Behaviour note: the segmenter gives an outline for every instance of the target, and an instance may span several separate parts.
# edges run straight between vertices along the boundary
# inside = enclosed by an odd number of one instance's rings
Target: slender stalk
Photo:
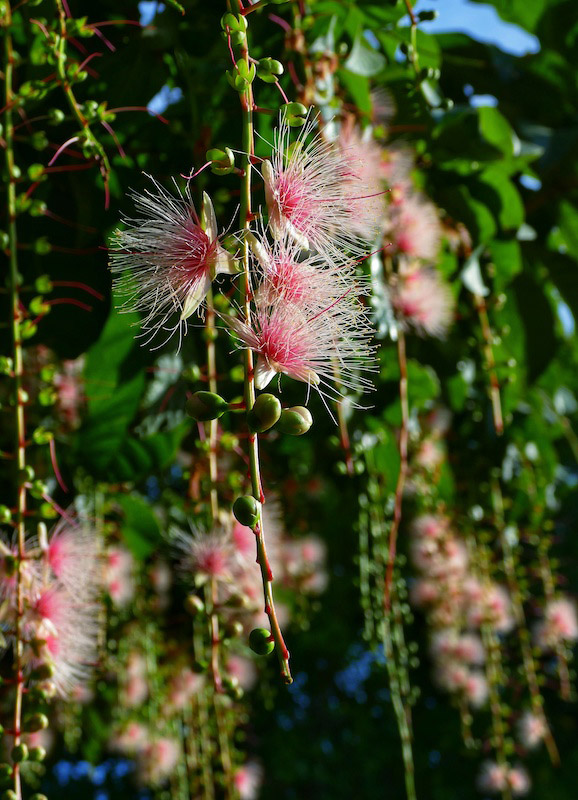
[[[492,481],[492,496],[496,521],[500,534],[500,539],[503,555],[503,560],[517,628],[526,680],[530,694],[532,710],[535,716],[540,719],[544,727],[544,740],[551,762],[557,767],[560,763],[560,755],[543,710],[543,700],[539,687],[536,668],[532,652],[530,636],[525,615],[522,596],[516,573],[515,552],[505,532],[505,525],[503,499],[499,482],[495,477]]]
[[[387,567],[384,589],[384,606],[386,617],[389,612],[391,599],[391,592],[398,534],[402,516],[402,507],[403,493],[408,471],[409,410],[408,395],[407,364],[404,333],[400,328],[398,332],[397,347],[400,376],[399,388],[402,419],[399,440],[400,467],[395,492],[394,511],[389,538],[389,549]]]
[[[486,303],[483,296],[475,294],[474,299],[476,308],[480,321],[484,343],[483,348],[485,366],[488,372],[490,384],[490,396],[492,407],[494,427],[498,435],[502,435],[504,430],[503,416],[502,412],[499,382],[497,376],[495,359],[492,344],[492,333],[488,315]]]
[[[14,156],[14,130],[12,108],[14,98],[13,87],[13,47],[10,27],[12,23],[10,0],[5,3],[5,72],[5,109],[4,124],[6,171],[8,176],[7,199],[8,218],[7,223],[9,259],[9,283],[11,327],[13,350],[13,391],[17,480],[17,497],[16,520],[18,553],[16,561],[17,593],[14,654],[15,680],[15,695],[12,730],[14,746],[21,743],[21,721],[24,680],[22,668],[23,644],[21,637],[21,623],[24,607],[22,566],[26,557],[25,540],[25,520],[27,504],[27,495],[25,474],[26,464],[26,434],[24,408],[25,394],[23,387],[23,355],[21,334],[22,312],[19,296],[19,278],[17,256],[16,197],[16,170]],[[22,798],[20,764],[16,762],[13,767],[13,790],[18,800]]]
[[[59,22],[59,35],[57,39],[55,51],[57,62],[57,71],[62,88],[72,113],[79,125],[82,132],[83,144],[89,151],[93,151],[103,179],[108,205],[108,182],[111,169],[109,161],[104,149],[92,132],[89,122],[84,115],[81,108],[74,95],[66,69],[67,65],[66,44],[67,35],[66,26],[66,14],[62,0],[55,0]]]
[[[272,637],[284,682],[288,684],[293,683],[289,663],[289,652],[285,644],[276,613],[272,588],[273,574],[268,560],[262,515],[254,530],[256,536],[257,552],[257,559],[261,572],[265,604],[264,609],[269,619]],[[248,231],[253,217],[251,206],[251,192],[252,160],[254,153],[253,109],[254,103],[252,89],[250,85],[240,95],[242,114],[242,148],[243,152],[240,207],[240,220],[243,231]],[[250,432],[248,438],[251,485],[253,497],[261,503],[265,503],[260,474],[259,447],[258,434]],[[251,313],[251,286],[249,244],[245,236],[242,246],[242,258],[243,270],[241,274],[240,287],[241,299],[246,322],[250,325]],[[251,410],[255,401],[254,365],[252,351],[247,348],[244,352],[244,399],[247,412]],[[239,47],[241,57],[250,68],[250,58],[246,37]],[[241,12],[241,6],[238,0],[232,0],[237,13]]]

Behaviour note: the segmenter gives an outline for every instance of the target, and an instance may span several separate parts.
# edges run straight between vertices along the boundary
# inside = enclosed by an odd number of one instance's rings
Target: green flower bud
[[[305,434],[310,428],[313,423],[312,416],[306,407],[298,406],[283,410],[276,428],[283,434],[298,436]]]
[[[191,365],[183,370],[182,375],[184,379],[192,382],[196,382],[200,380],[202,374],[199,366],[195,364],[196,365]]]
[[[52,248],[50,243],[46,237],[40,237],[35,241],[34,246],[34,252],[39,255],[46,255],[51,252]]]
[[[53,663],[46,662],[41,664],[31,671],[30,675],[31,679],[40,681],[44,681],[50,679],[54,674],[55,671]]]
[[[44,172],[44,165],[36,163],[29,166],[27,172],[28,176],[31,181],[37,181],[43,176]]]
[[[205,609],[205,606],[201,598],[194,594],[189,594],[185,601],[185,607],[188,613],[192,616],[196,616],[199,614],[204,613]]]
[[[0,249],[5,250],[9,248],[10,241],[9,236],[6,231],[0,231]]]
[[[43,762],[46,756],[46,750],[40,746],[30,748],[29,753],[29,761],[38,762]],[[40,797],[37,794],[36,797]]]
[[[5,505],[0,505],[0,524],[9,524],[12,518],[12,514],[9,508]]]
[[[270,632],[266,629],[262,628],[254,628],[249,635],[249,644],[252,650],[258,655],[264,656],[270,654],[274,649],[274,641],[272,640]]]
[[[212,162],[211,170],[214,174],[221,175],[229,174],[234,171],[235,157],[233,151],[227,147],[223,150],[218,148],[209,149],[206,153],[206,158],[208,162]]]
[[[39,480],[34,480],[30,488],[30,493],[34,498],[38,499],[42,498],[47,491],[47,485],[43,481]]]
[[[245,33],[247,30],[247,22],[244,16],[240,15],[235,15],[229,12],[223,15],[221,19],[221,26],[224,31],[237,32]]]
[[[49,120],[49,124],[55,125],[63,122],[65,118],[65,114],[62,110],[57,108],[53,108],[48,112]]]
[[[307,107],[300,103],[296,102],[291,102],[281,106],[281,112],[286,116],[287,124],[291,127],[302,127],[305,123],[308,111]]]
[[[18,471],[18,479],[20,484],[28,483],[34,480],[35,474],[33,467],[29,465],[27,465]]]
[[[13,370],[13,362],[11,358],[4,356],[0,356],[0,374],[6,375],[10,375]]]
[[[1,799],[2,800],[18,800],[18,795],[12,790],[7,790],[2,794]]]
[[[53,285],[48,275],[43,275],[36,279],[34,286],[36,291],[40,294],[47,294],[51,292],[53,288]]]
[[[12,748],[11,753],[11,758],[14,763],[19,763],[25,761],[28,757],[28,748],[26,744],[20,743]]]
[[[35,793],[35,794],[31,796],[30,800],[47,800],[47,797],[43,794],[39,793]]]
[[[257,76],[266,83],[275,83],[277,80],[277,76],[283,74],[283,65],[278,61],[269,57],[260,60],[257,66]]]
[[[0,782],[4,782],[9,779],[12,775],[13,769],[11,765],[6,763],[0,763]]]
[[[189,416],[198,421],[208,421],[221,417],[228,408],[228,403],[219,395],[211,392],[203,391],[199,391],[189,397],[186,403],[186,412]]]
[[[49,722],[47,716],[41,713],[35,713],[29,717],[24,721],[24,725],[27,732],[36,732],[44,729],[48,727]]]
[[[247,419],[249,427],[252,431],[260,433],[267,431],[276,424],[281,415],[281,404],[277,397],[268,393],[258,395],[252,409],[247,415]]]
[[[31,338],[36,334],[37,330],[37,326],[32,320],[28,319],[21,324],[20,328],[21,338],[24,340]]]
[[[41,315],[45,315],[50,312],[50,305],[44,302],[43,298],[40,296],[36,296],[30,301],[29,308],[30,312],[36,316]]]
[[[37,427],[34,431],[32,435],[32,439],[35,444],[42,445],[48,444],[54,437],[52,432],[45,429],[41,427]]]
[[[233,505],[233,514],[239,523],[253,529],[259,520],[261,504],[251,495],[245,495],[236,499]]]

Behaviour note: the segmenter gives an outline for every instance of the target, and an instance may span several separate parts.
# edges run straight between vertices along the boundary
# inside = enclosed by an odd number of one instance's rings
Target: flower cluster
[[[509,596],[502,586],[491,581],[482,580],[473,573],[469,555],[464,544],[452,530],[449,520],[441,515],[425,514],[414,519],[411,528],[411,553],[413,563],[420,575],[412,586],[411,595],[413,604],[424,609],[434,630],[431,643],[431,649],[437,683],[445,690],[462,697],[473,707],[484,706],[488,693],[487,681],[482,669],[486,655],[479,633],[484,625],[490,625],[493,630],[504,633],[510,631],[514,624]]]
[[[513,797],[518,797],[526,795],[530,790],[531,786],[530,779],[525,769],[519,765],[510,768],[506,763],[502,765],[491,761],[487,761],[482,766],[478,779],[478,786],[481,791],[494,795],[501,795],[508,789]]]
[[[23,644],[23,661],[30,676],[44,681],[46,688],[64,696],[70,695],[89,678],[91,667],[96,663],[96,644],[98,628],[98,604],[97,597],[100,585],[99,561],[94,531],[82,523],[74,523],[63,519],[54,527],[49,538],[41,527],[38,538],[28,542],[26,559],[21,565],[21,587],[23,612],[20,621],[20,639]],[[14,641],[18,608],[17,571],[16,567],[17,547],[0,542],[0,563],[2,604],[0,621],[8,641]]]
[[[269,218],[267,231],[249,233],[248,237],[256,268],[253,290],[255,306],[251,319],[225,318],[244,346],[257,354],[255,380],[257,389],[264,389],[276,374],[283,374],[317,389],[322,394],[339,397],[343,387],[362,392],[372,387],[370,381],[358,373],[372,369],[373,353],[369,342],[373,331],[359,298],[365,290],[355,277],[355,264],[351,259],[365,251],[367,241],[376,237],[385,204],[380,181],[376,181],[355,132],[344,134],[337,143],[327,142],[320,133],[309,139],[316,121],[311,117],[294,143],[289,143],[289,125],[283,118],[276,134],[273,157],[262,165]]]

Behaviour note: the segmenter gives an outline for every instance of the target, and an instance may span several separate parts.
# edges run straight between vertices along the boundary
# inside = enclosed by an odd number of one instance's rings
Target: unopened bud
[[[38,762],[43,762],[46,756],[46,751],[42,746],[37,746],[29,749],[29,761]]]
[[[44,729],[48,727],[49,722],[47,716],[41,713],[35,713],[29,717],[24,721],[24,725],[27,732],[36,732]]]
[[[205,606],[201,598],[194,594],[187,595],[185,602],[185,607],[188,613],[193,616],[197,616],[205,611]]]
[[[297,436],[305,434],[310,428],[313,423],[313,419],[308,409],[302,406],[296,406],[282,411],[277,427],[280,432],[284,434]]]
[[[308,111],[307,107],[300,103],[296,102],[290,102],[281,106],[281,111],[285,116],[287,123],[290,127],[300,127],[305,124]]]
[[[260,504],[252,495],[245,495],[236,499],[233,505],[233,513],[238,522],[242,525],[253,528],[257,524],[260,513]]]
[[[275,645],[270,633],[267,629],[261,628],[254,628],[249,635],[249,644],[252,650],[258,655],[262,655],[262,656],[270,654],[273,650]]]
[[[228,407],[228,403],[219,395],[213,392],[199,391],[189,397],[186,403],[186,413],[195,420],[204,422],[216,419],[222,416]]]
[[[247,417],[248,425],[252,431],[261,433],[266,431],[276,424],[281,415],[281,404],[277,397],[268,393],[264,393],[257,397],[253,406]]]
[[[27,745],[23,743],[14,746],[11,751],[11,758],[14,763],[19,763],[26,760],[29,753]]]

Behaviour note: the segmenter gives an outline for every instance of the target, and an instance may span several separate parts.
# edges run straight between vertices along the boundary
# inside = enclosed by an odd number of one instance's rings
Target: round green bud
[[[65,118],[65,114],[62,110],[57,108],[53,108],[48,112],[49,120],[49,124],[55,125],[63,122]]]
[[[219,395],[215,393],[204,391],[199,391],[190,396],[186,403],[186,412],[189,416],[198,421],[209,421],[221,417],[228,408],[228,403]]]
[[[33,467],[27,464],[25,467],[19,470],[18,475],[19,483],[22,484],[33,481],[35,477],[35,473]]]
[[[310,428],[313,422],[312,417],[308,409],[302,406],[296,406],[282,411],[277,427],[280,432],[284,434],[297,436],[305,434]]]
[[[27,760],[29,752],[26,744],[22,743],[14,746],[11,751],[11,758],[14,763],[19,763],[23,761]]]
[[[35,253],[39,255],[46,255],[51,252],[52,248],[50,243],[46,237],[39,237],[34,243],[33,248]]]
[[[192,382],[196,382],[200,380],[201,376],[201,370],[199,366],[195,364],[196,365],[191,365],[183,370],[182,375],[184,379]]]
[[[5,505],[0,505],[0,524],[9,524],[12,518],[12,514],[9,508]]]
[[[55,669],[52,663],[46,662],[37,667],[31,672],[30,676],[33,680],[44,681],[50,679],[54,674]]]
[[[11,778],[13,771],[12,765],[5,763],[0,763],[0,782],[4,782]]]
[[[46,294],[51,292],[53,288],[53,284],[48,275],[42,275],[36,279],[34,286],[36,291],[41,294]]]
[[[28,177],[33,181],[38,181],[42,176],[44,172],[44,165],[39,163],[34,163],[28,167]]]
[[[238,522],[243,525],[249,527],[254,528],[258,521],[260,513],[260,504],[252,495],[245,495],[236,499],[233,505],[233,513]]]
[[[266,629],[262,628],[254,628],[249,635],[249,644],[252,650],[258,655],[264,656],[270,654],[274,649],[274,641],[272,640],[270,632]]]
[[[247,417],[249,428],[254,432],[262,433],[268,430],[276,424],[281,415],[281,404],[277,397],[268,393],[258,395],[252,408]]]
[[[38,762],[43,762],[46,756],[46,751],[42,746],[38,746],[30,749],[29,754],[29,761]]]
[[[46,493],[48,488],[44,482],[40,480],[34,480],[30,488],[30,493],[33,497],[37,499],[41,499]]]
[[[29,717],[24,721],[24,725],[27,732],[36,732],[47,728],[49,723],[46,715],[41,713],[35,713]]]
[[[44,428],[40,427],[35,429],[32,435],[32,439],[35,444],[42,445],[48,444],[53,438],[53,433]]]
[[[1,800],[18,800],[18,795],[12,790],[6,790],[1,796]]]
[[[185,607],[188,613],[193,616],[197,616],[205,611],[205,607],[204,603],[201,598],[194,594],[189,594],[185,601]]]

